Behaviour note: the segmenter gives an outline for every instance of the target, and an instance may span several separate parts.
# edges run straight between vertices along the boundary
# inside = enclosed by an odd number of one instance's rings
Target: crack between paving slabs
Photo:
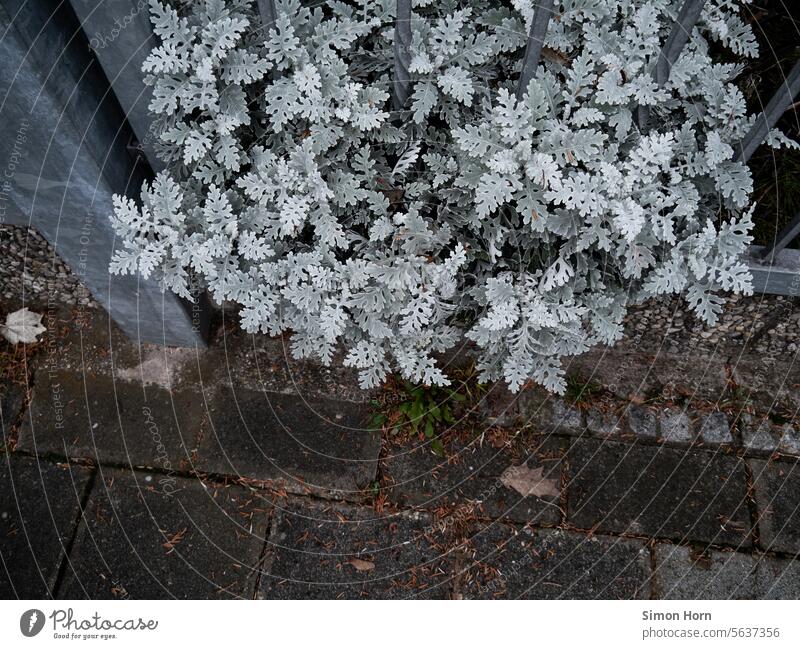
[[[86,483],[75,519],[71,536],[66,545],[61,547],[64,551],[58,569],[56,578],[51,595],[54,599],[57,599],[65,578],[67,567],[70,563],[71,554],[79,532],[81,523],[93,489],[98,471],[96,467],[92,467],[90,476]]]

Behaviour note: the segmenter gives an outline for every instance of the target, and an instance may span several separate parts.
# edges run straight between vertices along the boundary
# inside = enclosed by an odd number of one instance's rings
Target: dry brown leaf
[[[357,558],[353,558],[347,562],[352,566],[359,572],[368,572],[374,569],[375,565],[373,562]]]
[[[524,497],[531,496],[541,497],[552,496],[557,497],[561,494],[556,480],[543,477],[543,467],[530,468],[525,464],[522,465],[510,466],[504,470],[500,477],[500,482],[505,486],[515,490]]]
[[[167,554],[170,554],[175,548],[184,538],[188,528],[184,528],[170,537],[168,539],[162,546],[166,551]]]
[[[570,57],[563,53],[557,50],[544,46],[541,51],[542,58],[561,65],[568,66],[571,62]]]

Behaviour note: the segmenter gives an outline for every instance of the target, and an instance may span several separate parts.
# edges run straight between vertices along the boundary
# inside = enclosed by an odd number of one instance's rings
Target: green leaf
[[[445,451],[444,447],[442,443],[439,439],[433,439],[430,444],[432,452],[436,455],[440,457],[445,457]]]
[[[433,420],[429,418],[426,422],[425,429],[425,433],[426,437],[431,438],[434,436],[435,432],[433,422]]]
[[[424,410],[424,405],[422,401],[414,401],[408,413],[410,418],[415,421],[420,419],[422,417]]]

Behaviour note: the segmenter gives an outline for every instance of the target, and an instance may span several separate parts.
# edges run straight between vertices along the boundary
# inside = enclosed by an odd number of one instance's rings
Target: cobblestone
[[[665,441],[672,442],[680,442],[687,443],[692,441],[691,428],[691,423],[689,418],[685,411],[676,409],[665,409],[661,414],[660,420],[661,436]]]
[[[628,409],[628,424],[632,432],[637,438],[650,439],[655,439],[657,436],[657,424],[658,418],[656,413],[650,408],[634,405],[630,405]]]
[[[584,419],[582,411],[577,408],[568,405],[559,399],[554,399],[552,406],[552,426],[549,431],[556,432],[562,432],[570,434],[580,434],[585,430]]]
[[[587,413],[587,429],[593,433],[605,437],[617,436],[621,434],[622,428],[619,415],[612,412],[608,412],[596,409],[590,409]]]
[[[743,414],[740,420],[740,430],[744,447],[751,450],[770,452],[774,450],[778,447],[778,440],[773,432],[771,423],[768,419],[761,417],[754,417],[748,414]]]
[[[688,547],[663,544],[657,544],[655,548],[655,569],[653,575],[654,597],[661,599],[798,599],[800,595],[800,563],[789,560],[730,551],[723,552],[715,550],[696,552]]]
[[[780,442],[779,440],[779,450],[783,453],[800,456],[800,434],[796,428],[789,424],[784,424],[779,427]]]
[[[734,442],[727,416],[721,412],[714,412],[700,415],[699,427],[702,440],[708,444],[732,444]]]

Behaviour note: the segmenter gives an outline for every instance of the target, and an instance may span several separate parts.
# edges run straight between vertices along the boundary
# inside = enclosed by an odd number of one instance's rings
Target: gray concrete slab
[[[454,441],[446,445],[447,457],[443,458],[433,454],[428,446],[413,443],[397,446],[387,446],[382,462],[382,474],[386,482],[390,500],[400,506],[412,506],[433,510],[441,507],[457,510],[461,516],[492,517],[523,523],[554,524],[561,520],[560,496],[548,495],[525,495],[502,482],[501,477],[509,467],[526,466],[530,469],[541,469],[541,478],[554,483],[557,489],[561,489],[561,459],[564,453],[565,439],[556,437],[521,433],[499,447],[493,445],[489,439],[477,438],[471,442]]]
[[[771,461],[752,459],[749,462],[752,471],[755,496],[758,513],[758,525],[761,547],[768,551],[777,551],[800,555],[800,463],[796,460],[779,460]]]
[[[53,595],[59,571],[77,526],[81,504],[92,472],[88,467],[59,465],[16,454],[0,453],[0,599],[46,599]]]
[[[456,549],[448,544],[444,536],[430,517],[420,513],[391,513],[340,505],[335,508],[328,504],[301,502],[290,500],[282,505],[269,541],[264,573],[260,580],[259,597],[267,599],[448,599],[452,591],[452,578]]]
[[[642,541],[600,535],[590,536],[559,530],[543,530],[519,529],[495,523],[475,533],[467,545],[467,558],[463,560],[459,591],[465,599],[645,599],[649,596],[649,553]]]
[[[267,533],[271,509],[269,499],[260,497],[241,487],[205,484],[198,480],[175,479],[167,482],[162,476],[140,472],[101,469],[84,512],[62,585],[58,592],[59,598],[78,599],[170,599],[252,598],[254,592],[259,564]]]
[[[208,420],[198,446],[198,468],[205,471],[245,477],[260,480],[280,480],[287,490],[298,493],[326,492],[335,497],[349,499],[361,497],[362,491],[371,487],[375,479],[380,448],[380,432],[369,428],[369,405],[325,399],[306,399],[298,395],[221,388],[218,392],[207,395]]]
[[[569,473],[568,484],[568,521],[577,527],[602,531],[746,546],[749,542],[750,522],[747,504],[747,484],[744,462],[735,456],[694,449],[684,449],[579,439],[574,442],[567,454]]]

